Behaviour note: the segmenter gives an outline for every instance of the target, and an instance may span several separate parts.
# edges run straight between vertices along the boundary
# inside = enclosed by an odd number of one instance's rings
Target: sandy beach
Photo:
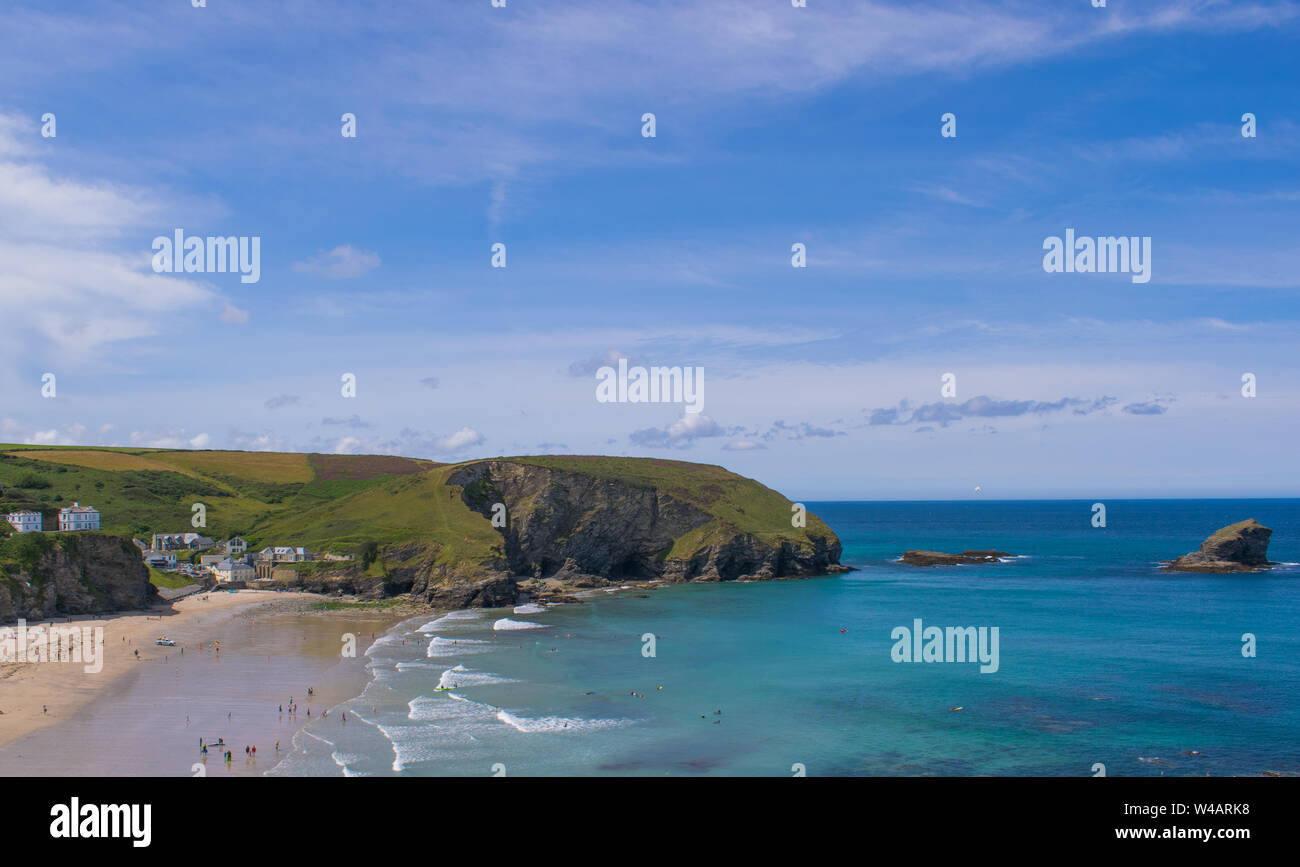
[[[103,627],[103,669],[90,673],[78,662],[5,663],[0,668],[0,774],[165,775],[200,773],[191,767],[197,760],[215,773],[254,774],[274,765],[276,741],[286,751],[296,730],[313,714],[354,695],[364,680],[364,652],[372,640],[409,611],[357,608],[317,611],[321,597],[312,594],[245,590],[192,596],[157,610],[97,618],[58,619],[55,626]],[[238,746],[236,759],[226,766],[214,746],[206,757],[198,752],[199,739]],[[356,657],[343,657],[343,634],[356,635]],[[297,715],[278,711],[292,696],[298,706]],[[160,634],[175,640],[175,648],[155,644]],[[244,745],[258,745],[257,760],[243,753]]]

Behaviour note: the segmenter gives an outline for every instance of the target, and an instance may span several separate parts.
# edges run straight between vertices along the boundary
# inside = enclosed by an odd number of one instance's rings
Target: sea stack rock
[[[1165,568],[1176,571],[1221,573],[1230,572],[1246,572],[1266,569],[1270,564],[1267,558],[1267,547],[1272,530],[1260,524],[1253,518],[1220,529],[1205,540],[1197,551],[1188,554],[1166,564]]]
[[[921,550],[908,550],[902,555],[901,562],[911,565],[921,567],[961,565],[998,562],[1003,558],[1013,556],[1004,552],[992,550],[967,550],[958,554]]]

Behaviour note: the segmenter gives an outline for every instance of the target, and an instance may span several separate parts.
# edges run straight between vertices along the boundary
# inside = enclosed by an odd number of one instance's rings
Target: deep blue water
[[[1300,500],[1107,501],[1107,527],[1091,527],[1091,501],[809,503],[841,537],[850,574],[795,581],[683,586],[595,593],[585,604],[550,607],[539,612],[477,611],[408,621],[371,649],[373,683],[345,708],[362,725],[311,729],[278,772],[437,775],[539,774],[789,775],[801,764],[809,775],[1091,775],[1099,762],[1109,775],[1300,774]],[[1284,563],[1267,574],[1215,576],[1161,573],[1157,562],[1191,551],[1214,529],[1250,516],[1274,529],[1269,558]],[[984,674],[976,662],[893,662],[891,631],[919,619],[927,626],[998,627],[998,671]],[[895,561],[907,549],[996,548],[1019,556],[1005,563],[921,570]],[[1243,633],[1256,635],[1257,656],[1242,656]],[[654,657],[642,655],[642,635],[657,635]]]

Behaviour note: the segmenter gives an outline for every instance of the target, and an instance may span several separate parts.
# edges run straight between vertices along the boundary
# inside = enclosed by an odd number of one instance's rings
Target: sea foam
[[[542,628],[547,628],[549,624],[543,624],[513,620],[509,618],[503,618],[496,621],[493,626],[493,630],[522,630]]]

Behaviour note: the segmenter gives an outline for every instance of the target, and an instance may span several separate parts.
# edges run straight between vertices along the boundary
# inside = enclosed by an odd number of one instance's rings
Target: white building
[[[215,567],[213,572],[218,582],[223,583],[240,582],[253,580],[256,573],[253,567],[241,562],[224,560]]]
[[[17,533],[42,532],[42,515],[38,512],[28,511],[10,512],[6,517],[7,521],[12,525]]]
[[[228,540],[226,544],[226,552],[233,557],[241,557],[246,554],[248,546],[247,541],[240,537],[236,536]]]
[[[258,552],[257,559],[276,562],[303,562],[311,560],[312,556],[308,550],[302,547],[273,546],[265,548]]]
[[[82,507],[78,502],[74,502],[73,506],[61,508],[59,514],[59,531],[66,532],[100,530],[100,513],[92,507]]]

